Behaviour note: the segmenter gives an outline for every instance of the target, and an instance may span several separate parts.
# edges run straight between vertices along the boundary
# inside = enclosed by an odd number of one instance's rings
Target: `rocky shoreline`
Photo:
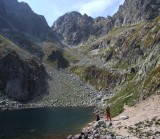
[[[121,128],[126,128],[124,129],[129,131],[128,132],[124,137],[122,134],[118,134],[118,133],[114,131],[117,130],[117,127],[116,128],[115,125],[117,126],[117,123],[114,121],[111,123],[112,122],[108,122],[104,119],[101,119],[101,120],[97,122],[98,121],[93,121],[93,122],[88,124],[87,126],[83,128],[81,132],[75,135],[70,135],[65,139],[136,139],[144,137],[142,138],[146,139],[159,139],[160,135],[160,132],[158,131],[160,123],[160,119],[157,117],[153,117],[152,119],[148,119],[144,121],[137,123],[133,126],[128,126],[130,127],[124,126],[126,127],[121,126]],[[123,120],[125,119],[120,119]],[[114,124],[114,127],[113,125],[112,124]]]
[[[66,138],[69,139],[137,139],[141,138],[146,139],[159,139],[160,135],[160,108],[159,104],[160,100],[160,96],[159,95],[155,95],[148,99],[137,104],[133,107],[129,107],[125,106],[125,111],[116,117],[112,118],[112,124],[109,123],[111,122],[107,122],[104,117],[99,121],[98,122],[94,121],[90,123],[85,127],[82,130],[79,134],[74,135],[70,135]]]
[[[27,109],[42,108],[49,108],[64,107],[96,107],[93,105],[68,105],[64,106],[52,105],[48,105],[40,103],[26,103],[26,104],[11,100],[7,98],[4,98],[0,100],[0,111],[11,110],[16,110]]]
[[[107,122],[104,118],[99,121],[94,121],[90,123],[85,127],[82,130],[79,134],[74,135],[70,135],[65,139],[113,139],[117,138],[121,139],[123,137],[119,135],[117,135],[113,132],[110,129],[110,128],[112,125],[112,123],[111,122]]]

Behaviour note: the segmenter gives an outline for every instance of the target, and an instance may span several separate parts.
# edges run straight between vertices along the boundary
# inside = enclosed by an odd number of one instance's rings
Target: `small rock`
[[[100,126],[99,122],[96,122],[93,126],[94,129],[101,127]]]
[[[111,122],[107,122],[106,125],[108,127],[112,126],[112,123]]]
[[[116,136],[116,139],[122,139],[122,136]]]
[[[129,116],[123,115],[124,116],[120,116],[120,118],[121,120],[125,120],[129,119]]]
[[[95,138],[99,138],[101,136],[99,134],[95,134],[94,136]]]
[[[74,136],[70,135],[66,138],[68,139],[72,139],[72,137]]]
[[[0,101],[0,105],[5,105],[7,103],[4,101]]]
[[[96,131],[95,129],[93,132],[94,135],[98,133],[97,129]]]
[[[78,134],[74,136],[74,139],[81,139],[81,134]]]

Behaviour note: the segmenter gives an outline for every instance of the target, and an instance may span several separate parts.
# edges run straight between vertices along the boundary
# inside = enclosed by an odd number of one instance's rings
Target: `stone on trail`
[[[95,134],[94,136],[95,138],[99,138],[101,136],[99,134]]]
[[[125,120],[129,119],[129,116],[123,115],[122,117],[121,115],[119,119],[121,120]]]
[[[106,122],[106,126],[108,127],[112,126],[112,123],[110,122]]]
[[[93,129],[95,129],[99,128],[103,126],[105,126],[105,120],[101,119],[101,120],[96,122],[93,126]]]

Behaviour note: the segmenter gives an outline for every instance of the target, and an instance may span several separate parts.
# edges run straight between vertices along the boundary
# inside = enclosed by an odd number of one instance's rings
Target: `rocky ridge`
[[[44,17],[33,12],[32,10],[27,3],[21,2],[16,1],[18,0],[11,0],[13,1],[7,0],[1,0],[0,3],[0,21],[1,19],[0,26],[0,32],[3,32],[1,33],[11,36],[15,41],[14,35],[24,35],[31,40],[36,41],[48,40],[53,41],[55,40],[55,36],[53,32],[48,25]]]
[[[107,32],[109,31],[112,26],[112,21],[111,17],[109,17],[106,19],[103,17],[98,17],[95,19],[94,19],[86,14],[82,15],[79,13],[75,11],[68,13],[60,17],[53,23],[52,28],[55,31],[61,35],[61,37],[67,44],[72,45],[82,44],[90,38],[90,37],[94,39],[95,38],[98,36],[103,35]]]
[[[83,15],[77,12],[71,12],[64,15],[58,18],[53,24],[52,29],[60,34],[62,38],[67,44],[71,45],[75,45],[82,44],[88,40],[92,40],[90,41],[92,42],[98,38],[108,33],[112,28],[128,24],[134,24],[140,22],[140,21],[151,20],[160,15],[160,11],[159,8],[160,4],[159,0],[146,0],[148,1],[140,0],[141,1],[135,0],[125,0],[124,4],[120,6],[118,11],[111,17],[111,16],[105,17],[107,18],[101,17],[93,18],[85,14]]]

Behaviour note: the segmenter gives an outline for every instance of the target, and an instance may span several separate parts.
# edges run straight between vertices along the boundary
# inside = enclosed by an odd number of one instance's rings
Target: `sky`
[[[119,5],[123,4],[124,0],[18,0],[19,2],[23,1],[29,4],[29,5],[35,13],[42,15],[45,17],[50,27],[51,25],[52,27],[53,22],[59,17],[63,15],[68,12],[75,11],[77,11],[81,13],[82,14],[86,13],[88,15],[94,18],[101,16],[107,17],[108,15],[112,16],[118,9]]]

